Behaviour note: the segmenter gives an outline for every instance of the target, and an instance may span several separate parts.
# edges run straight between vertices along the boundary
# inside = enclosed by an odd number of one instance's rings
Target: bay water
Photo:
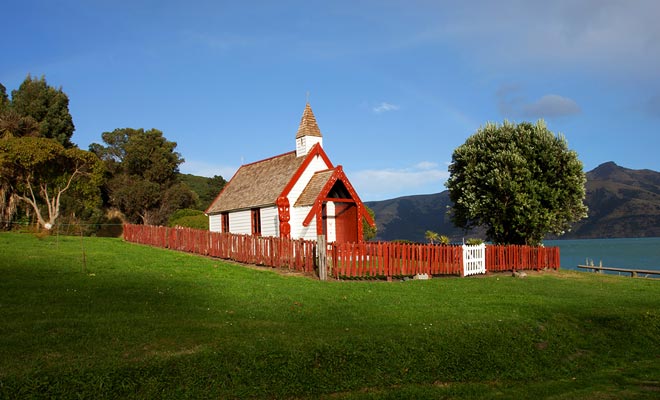
[[[550,240],[544,241],[544,246],[556,246],[560,247],[561,269],[586,271],[583,269],[578,269],[576,265],[585,265],[592,260],[594,265],[598,265],[602,262],[602,267],[612,267],[634,269],[660,270],[660,238],[627,238],[623,239],[592,239],[570,240]],[[660,277],[659,274],[652,277]]]

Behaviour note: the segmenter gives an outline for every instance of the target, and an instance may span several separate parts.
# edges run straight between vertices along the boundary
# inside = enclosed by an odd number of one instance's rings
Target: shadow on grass
[[[660,318],[657,286],[592,277],[579,282],[540,276],[526,281],[496,278],[436,280],[406,284],[347,282],[326,283],[237,267],[214,260],[127,244],[114,240],[88,240],[89,268],[85,274],[79,269],[79,241],[63,238],[56,244],[52,239],[9,238],[0,234],[0,316],[4,323],[0,327],[0,397],[113,398],[285,398],[289,397],[372,398],[502,397],[515,398],[579,398],[612,390],[623,398],[643,398],[658,386],[651,374],[658,372]],[[617,297],[607,292],[616,286]]]

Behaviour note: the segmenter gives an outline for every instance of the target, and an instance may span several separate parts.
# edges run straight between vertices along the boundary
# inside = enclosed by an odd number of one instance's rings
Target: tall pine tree
[[[48,85],[44,76],[40,78],[32,78],[29,74],[18,89],[12,91],[10,106],[19,116],[31,118],[38,126],[39,136],[54,139],[65,147],[74,147],[70,140],[75,128],[69,109],[69,100],[67,95],[63,92],[61,87],[56,89]]]

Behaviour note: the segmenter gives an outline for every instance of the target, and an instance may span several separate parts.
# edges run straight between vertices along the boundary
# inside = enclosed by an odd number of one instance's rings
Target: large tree
[[[33,118],[29,116],[24,116],[20,114],[12,108],[7,108],[0,111],[0,139],[28,136],[40,136],[39,126]]]
[[[164,224],[172,213],[179,208],[186,208],[194,205],[197,199],[193,192],[179,181],[179,173],[178,166],[185,160],[175,151],[176,143],[167,140],[161,131],[154,129],[147,130],[141,129],[123,128],[101,134],[105,145],[93,143],[89,149],[104,160],[110,173],[107,187],[110,204],[118,208],[131,222],[155,225]]]
[[[31,117],[21,115],[11,108],[11,104],[4,85],[0,84],[0,140],[24,136],[39,136],[39,130],[38,124]],[[8,180],[0,178],[0,229],[7,229],[11,227],[12,220],[18,209],[18,198],[13,192]]]
[[[76,148],[66,148],[53,139],[32,137],[0,139],[0,187],[7,190],[8,199],[17,199],[25,203],[30,211],[34,213],[39,225],[48,230],[54,226],[60,214],[62,196],[68,191],[75,191],[78,195],[76,200],[80,203],[93,203],[100,198],[99,188],[103,178],[103,164],[93,153]]]
[[[363,241],[367,241],[371,240],[375,238],[377,234],[377,226],[371,226],[364,218],[362,222],[363,226]],[[366,210],[374,221],[376,220],[375,216],[375,212],[372,209],[365,205]]]
[[[18,89],[12,91],[11,101],[9,105],[19,116],[31,118],[38,126],[40,136],[54,139],[66,147],[74,147],[70,139],[75,129],[69,109],[69,99],[62,89],[49,86],[44,77],[32,78],[29,74]]]
[[[0,112],[1,112],[9,106],[9,99],[6,91],[6,87],[0,83]]]
[[[548,233],[559,235],[569,230],[573,223],[587,216],[587,209],[584,204],[586,175],[576,152],[569,149],[565,137],[550,132],[543,121],[539,120],[536,124],[525,122],[516,124],[505,121],[502,125],[490,123],[480,129],[453,152],[452,162],[449,167],[450,177],[446,184],[453,204],[451,215],[456,226],[467,229],[479,226],[485,227],[488,239],[498,243],[538,245]]]
[[[7,95],[5,86],[0,83],[0,139],[5,138],[27,136],[39,136],[40,132],[38,123],[30,116],[22,114],[12,107],[12,103]]]

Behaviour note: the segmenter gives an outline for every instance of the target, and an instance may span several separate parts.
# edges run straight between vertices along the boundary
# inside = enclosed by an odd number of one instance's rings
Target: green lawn
[[[660,281],[574,272],[532,274],[526,279],[498,276],[399,282],[328,282],[238,266],[223,261],[125,243],[115,239],[69,237],[38,238],[30,234],[0,233],[0,398],[265,398],[390,399],[450,398],[657,399],[660,395]]]

